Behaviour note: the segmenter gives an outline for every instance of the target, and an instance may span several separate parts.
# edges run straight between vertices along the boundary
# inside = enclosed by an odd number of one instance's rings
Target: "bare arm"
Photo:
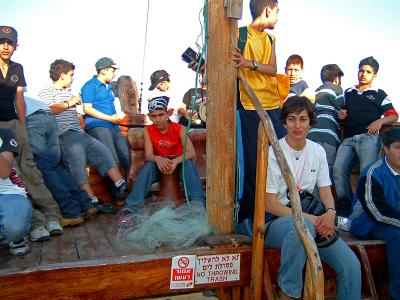
[[[103,120],[116,124],[122,120],[116,115],[118,114],[109,115],[105,114],[94,108],[93,107],[92,103],[84,103],[83,106],[84,113],[95,118]]]
[[[74,96],[69,100],[64,102],[58,103],[53,103],[49,105],[49,107],[54,115],[60,114],[61,113],[69,108],[81,103],[81,97],[79,96]]]
[[[23,92],[24,94],[23,87],[18,87],[16,93],[15,103],[19,121],[23,124],[25,124],[25,118],[26,110],[24,97]]]
[[[13,153],[8,151],[7,151],[0,153],[0,178],[5,179],[9,177],[11,173],[12,167]]]
[[[379,135],[379,131],[383,125],[388,125],[392,124],[398,120],[398,116],[396,115],[388,115],[383,118],[376,120],[370,124],[367,128],[368,129],[368,133],[374,135]]]
[[[335,210],[329,209],[322,215],[318,217],[315,223],[315,228],[317,232],[323,236],[328,237],[335,234]],[[335,208],[334,200],[331,191],[330,186],[319,187],[319,193],[322,201],[326,209],[331,208]]]
[[[275,40],[272,44],[271,54],[269,59],[268,64],[263,64],[259,63],[259,68],[255,71],[263,74],[271,76],[275,76],[277,72],[276,56],[275,51]],[[240,49],[236,46],[233,55],[233,60],[237,63],[236,67],[240,67],[244,68],[253,69],[254,65],[252,60],[245,59],[240,52]]]

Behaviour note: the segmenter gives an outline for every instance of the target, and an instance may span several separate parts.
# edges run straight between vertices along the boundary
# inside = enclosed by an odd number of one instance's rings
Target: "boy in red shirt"
[[[153,124],[145,127],[144,132],[144,143],[146,164],[142,168],[137,177],[131,193],[126,199],[124,211],[124,215],[135,212],[143,207],[145,203],[145,199],[153,183],[159,181],[160,173],[171,174],[183,162],[183,153],[186,136],[186,129],[182,125],[170,121],[167,109],[169,98],[165,96],[161,96],[150,99],[148,105],[148,115]],[[185,175],[187,194],[190,201],[199,201],[204,204],[204,191],[200,181],[199,173],[192,159],[195,159],[195,151],[192,142],[187,138],[185,158]]]

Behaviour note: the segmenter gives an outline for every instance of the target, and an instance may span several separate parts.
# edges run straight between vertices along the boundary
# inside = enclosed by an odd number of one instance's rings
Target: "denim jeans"
[[[116,163],[109,150],[106,146],[96,139],[92,137],[83,131],[79,130],[68,130],[60,135],[59,139],[62,156],[62,158],[67,164],[70,171],[79,185],[88,183],[88,176],[86,170],[86,165],[89,164],[95,166],[98,172],[104,177],[109,169],[117,166]]]
[[[87,133],[101,142],[109,148],[114,159],[117,164],[120,162],[122,166],[125,170],[129,170],[129,152],[125,138],[122,134],[118,126],[116,124],[113,128],[97,127],[91,128],[86,130]]]
[[[29,232],[31,220],[32,212],[32,207],[30,201],[24,196],[16,194],[0,194],[0,234],[4,236],[7,241],[12,242],[17,242],[21,240]]]
[[[334,184],[333,171],[333,167],[336,157],[338,147],[325,142],[318,142],[317,140],[317,143],[321,145],[324,149],[325,150],[328,164],[330,178],[333,185]]]
[[[126,203],[125,207],[136,211],[144,207],[146,197],[153,183],[159,181],[160,176],[160,172],[156,163],[154,162],[147,162],[140,171],[137,177],[134,185],[132,191],[126,199]],[[188,197],[190,201],[200,201],[204,206],[204,191],[200,181],[200,177],[197,168],[192,160],[185,160],[185,178]],[[182,168],[182,164],[178,166]],[[182,171],[181,174],[182,177]]]
[[[370,232],[368,237],[371,239],[377,239],[384,240],[386,244],[387,257],[389,270],[389,291],[391,298],[396,300],[400,300],[400,261],[399,257],[400,249],[400,228],[384,224],[379,223],[375,223],[375,224]]]
[[[336,203],[336,209],[339,216],[348,217],[351,213],[351,207],[353,195],[350,180],[350,174],[358,162],[361,170],[371,163],[375,162],[378,158],[381,150],[382,144],[381,137],[368,134],[360,134],[352,137],[344,139],[338,149],[333,169],[335,187],[338,200]]]
[[[42,173],[44,181],[46,185],[59,205],[62,215],[67,218],[72,218],[79,217],[81,212],[87,211],[92,207],[91,202],[85,191],[81,190],[78,184],[73,177],[60,163],[60,149],[58,140],[56,119],[50,114],[39,112],[35,112],[26,118],[29,142],[38,167]]]
[[[303,287],[303,270],[307,256],[303,245],[295,229],[293,216],[286,216],[274,220],[268,225],[267,229],[265,245],[269,247],[281,248],[281,265],[279,269],[278,280],[278,284],[285,294],[292,297],[300,298]],[[336,274],[337,286],[337,299],[342,300],[359,300],[361,295],[361,275],[360,264],[357,258],[353,252],[340,237],[338,240],[328,247],[318,249],[322,261],[326,262],[329,266],[333,268]],[[305,222],[312,236],[315,237],[314,224],[309,220],[305,218]]]

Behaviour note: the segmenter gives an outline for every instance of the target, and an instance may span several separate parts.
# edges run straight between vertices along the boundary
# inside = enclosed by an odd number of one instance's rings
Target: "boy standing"
[[[351,222],[350,231],[356,236],[363,239],[375,239],[384,240],[386,247],[389,271],[389,292],[392,299],[400,299],[400,261],[398,256],[400,251],[400,142],[400,128],[391,128],[385,134],[383,140],[385,156],[362,170],[358,183],[355,195],[355,202],[352,215],[350,217]]]
[[[338,96],[343,94],[343,91],[341,87],[341,78],[344,74],[337,64],[329,64],[322,67],[321,72],[321,80],[323,84],[316,90],[315,107],[315,112],[317,119],[316,125],[311,128],[307,137],[309,139],[320,144],[324,148],[326,153],[331,181],[333,182],[333,165],[335,161],[337,149],[341,142],[339,118],[339,112],[343,102],[343,98]]]
[[[103,176],[108,175],[114,183],[116,187],[118,197],[121,198],[127,194],[127,185],[125,180],[121,174],[112,155],[107,147],[99,141],[84,132],[80,126],[78,115],[76,109],[76,105],[81,103],[81,96],[73,96],[71,89],[75,66],[71,63],[62,59],[53,61],[50,67],[50,77],[53,81],[53,83],[44,87],[39,93],[39,97],[48,105],[56,117],[58,134],[63,161],[67,163],[69,169],[82,189],[86,191],[91,200],[93,205],[97,206],[100,211],[108,213],[116,213],[115,209],[107,206],[101,203],[92,190],[88,182],[88,176],[86,170],[86,164],[94,165],[98,171]]]
[[[307,84],[302,78],[302,74],[304,69],[304,65],[303,60],[301,56],[296,54],[292,54],[294,55],[289,56],[286,62],[285,73],[289,76],[290,80],[290,89],[288,97],[294,96],[295,95],[300,96],[308,89],[308,85]]]
[[[43,181],[42,175],[36,166],[29,144],[25,124],[25,112],[24,89],[26,86],[22,64],[21,65],[10,60],[18,45],[17,40],[17,32],[14,28],[7,26],[0,26],[0,67],[1,71],[0,78],[0,128],[6,128],[11,129],[18,144],[18,153],[16,160],[22,178],[31,193],[34,206],[31,228],[30,238],[34,241],[50,240],[50,234],[59,234],[61,229],[59,222],[61,218],[59,208]]]
[[[83,105],[83,109],[86,115],[86,132],[107,146],[111,152],[117,164],[119,161],[126,172],[129,168],[129,153],[125,138],[122,134],[118,124],[122,119],[117,115],[114,103],[115,98],[112,92],[112,88],[111,81],[113,80],[116,68],[114,61],[110,58],[104,57],[97,61],[95,65],[97,73],[92,79],[85,83],[81,90],[81,94]]]
[[[338,216],[347,217],[351,214],[351,206],[353,195],[350,183],[349,176],[357,161],[358,161],[361,171],[369,164],[377,160],[381,150],[381,139],[379,132],[382,126],[391,124],[397,121],[398,115],[387,95],[382,89],[372,89],[372,82],[376,78],[379,67],[378,61],[371,57],[360,60],[358,74],[358,85],[347,89],[344,93],[344,107],[339,114],[339,119],[344,120],[344,138],[342,143],[339,147],[333,170],[335,186],[338,199],[336,206]],[[347,220],[339,218],[339,225],[341,225]]]
[[[144,206],[144,201],[153,183],[159,180],[160,173],[170,174],[183,162],[183,153],[186,136],[186,130],[182,125],[170,121],[167,109],[169,98],[164,96],[150,99],[148,105],[149,117],[153,124],[145,127],[144,132],[144,136],[145,158],[147,162],[139,173],[130,195],[126,198],[125,215],[138,210]],[[199,201],[204,204],[204,193],[197,168],[192,160],[195,158],[195,151],[190,139],[187,138],[185,158],[185,179],[187,183],[187,193],[190,201]]]
[[[276,75],[277,70],[275,50],[275,37],[263,30],[268,29],[274,29],[277,20],[278,8],[278,4],[277,0],[250,0],[250,9],[254,21],[247,28],[247,38],[242,54],[239,48],[234,51],[233,58],[239,68],[261,102],[264,109],[268,114],[274,126],[278,138],[285,136],[285,130],[283,126],[279,121],[280,111],[280,99],[278,91]],[[244,180],[243,195],[240,201],[239,223],[247,219],[243,226],[248,227],[246,223],[253,219],[254,211],[256,166],[257,160],[257,130],[260,119],[248,95],[242,86],[239,82],[239,91],[237,104],[240,118],[244,160]],[[238,232],[245,232],[247,229],[241,230],[239,225]]]
[[[14,156],[17,152],[17,142],[13,139],[11,130],[0,128],[0,217],[0,233],[10,244],[10,252],[14,255],[22,255],[26,253],[30,250],[29,246],[25,237],[29,231],[32,212],[32,207],[30,202],[26,196],[26,190],[13,183],[10,178],[13,171],[12,165]]]

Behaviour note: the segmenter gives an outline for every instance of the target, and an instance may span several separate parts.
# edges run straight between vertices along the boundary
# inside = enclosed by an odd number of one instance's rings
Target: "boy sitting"
[[[351,172],[357,161],[362,171],[369,164],[377,160],[381,150],[382,144],[379,132],[382,126],[391,124],[397,121],[398,115],[387,95],[382,89],[374,89],[371,87],[379,69],[379,63],[372,57],[368,57],[360,61],[358,73],[358,85],[347,89],[344,93],[344,106],[339,115],[339,119],[344,120],[344,138],[342,143],[339,147],[333,169],[335,187],[338,199],[336,206],[338,216],[343,217],[348,217],[351,212],[351,206],[353,195],[349,178]],[[340,228],[345,229],[346,219],[340,218],[338,220]]]
[[[159,180],[160,172],[166,174],[172,174],[179,164],[183,163],[183,153],[186,136],[186,130],[182,125],[170,121],[167,109],[169,98],[165,96],[161,96],[150,99],[148,105],[148,115],[153,124],[145,127],[144,132],[144,143],[146,164],[142,168],[137,177],[131,193],[126,199],[125,208],[123,214],[125,216],[137,211],[143,207],[145,203],[145,199],[153,183]],[[195,158],[195,151],[190,139],[187,139],[186,145],[185,162],[185,179],[187,183],[187,194],[190,201],[201,201],[204,205],[204,193],[197,168],[192,160]],[[122,218],[120,223],[123,225],[126,219]]]
[[[11,130],[0,128],[0,235],[3,236],[6,241],[10,242],[10,252],[14,255],[22,255],[26,253],[30,250],[26,237],[27,233],[29,232],[32,212],[32,207],[30,202],[27,198],[25,189],[13,183],[11,177],[16,180],[16,175],[15,170],[12,166],[14,156],[17,152],[17,143],[13,138]]]

